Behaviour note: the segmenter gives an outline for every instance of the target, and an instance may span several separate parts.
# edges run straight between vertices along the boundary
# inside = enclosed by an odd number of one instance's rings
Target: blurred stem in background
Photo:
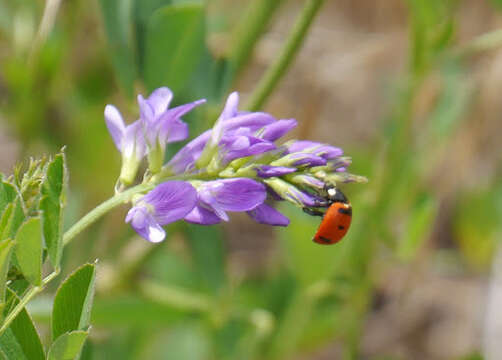
[[[47,38],[55,24],[57,13],[60,7],[62,0],[46,0],[45,5],[41,21],[37,32],[32,44],[28,61],[32,64],[34,57],[36,57],[39,50]]]
[[[324,2],[324,0],[308,0],[305,5],[285,43],[277,58],[267,70],[257,85],[250,98],[246,108],[252,111],[256,111],[262,108],[264,104],[294,59],[303,42],[314,19]]]
[[[232,40],[229,51],[229,60],[231,64],[230,78],[235,79],[239,75],[241,71],[251,59],[253,50],[257,42],[265,30],[273,16],[284,0],[256,0],[250,3],[248,8],[244,13],[246,14],[237,25],[232,35]]]

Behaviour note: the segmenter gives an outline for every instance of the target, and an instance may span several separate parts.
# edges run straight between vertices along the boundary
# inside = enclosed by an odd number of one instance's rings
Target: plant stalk
[[[261,108],[287,70],[289,66],[292,62],[301,46],[310,27],[316,15],[324,2],[324,0],[307,0],[305,5],[294,26],[287,40],[278,57],[265,73],[252,94],[246,108],[251,111],[256,111]]]

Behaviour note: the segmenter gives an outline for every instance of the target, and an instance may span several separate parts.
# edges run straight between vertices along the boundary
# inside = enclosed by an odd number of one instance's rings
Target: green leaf
[[[85,264],[69,276],[61,285],[56,294],[54,302],[52,320],[52,334],[54,339],[67,332],[75,330],[86,330],[89,323],[90,316],[94,292],[95,272],[95,266],[91,264]]]
[[[425,195],[418,199],[418,200],[411,212],[407,227],[403,238],[399,244],[397,251],[398,257],[405,261],[413,258],[432,230],[438,207],[438,201],[429,195]]]
[[[36,329],[26,309],[23,309],[16,317],[11,324],[1,336],[0,334],[0,350],[7,355],[7,359],[14,359],[41,360],[45,359],[45,353]],[[8,296],[14,307],[19,302],[19,298],[9,289]]]
[[[11,218],[11,216],[15,207],[15,203],[9,203],[6,207],[2,214],[0,218],[0,239],[4,239],[7,237],[8,229],[9,222]]]
[[[137,76],[137,71],[133,40],[134,40],[133,32],[132,13],[134,2],[133,0],[100,0],[106,34],[107,36],[113,65],[120,84],[128,96],[132,97],[133,93],[133,84]]]
[[[8,239],[0,242],[0,303],[2,307],[0,310],[1,312],[3,310],[4,300],[5,298],[6,280],[9,268],[10,259],[14,243],[12,240]]]
[[[19,227],[23,223],[25,216],[21,202],[19,198],[14,202],[8,205],[4,212],[0,221],[0,231],[1,229],[0,239],[14,238]]]
[[[147,24],[144,66],[144,80],[147,87],[150,91],[160,86],[168,84],[173,92],[177,93],[183,90],[196,69],[204,52],[205,46],[205,19],[203,6],[195,4],[169,5],[157,10],[150,18]]]
[[[13,202],[16,197],[16,191],[14,187],[10,184],[4,182],[0,182],[0,213],[2,213],[9,203]]]
[[[62,210],[67,177],[66,172],[65,158],[63,153],[55,156],[48,166],[45,180],[42,186],[42,199],[40,203],[40,208],[43,212],[43,232],[50,260],[55,269],[59,267],[62,251],[63,244],[62,239]]]
[[[20,345],[10,329],[7,329],[0,337],[0,350],[3,358],[7,360],[15,359],[18,360],[29,360],[24,353]]]
[[[15,252],[19,267],[26,279],[31,283],[35,285],[40,285],[42,278],[42,257],[43,243],[41,219],[38,217],[32,218],[24,222],[19,229],[15,238],[16,244]]]
[[[81,351],[88,334],[88,332],[84,331],[74,331],[63,334],[57,338],[51,346],[48,353],[47,360],[70,360],[74,359],[79,355]]]

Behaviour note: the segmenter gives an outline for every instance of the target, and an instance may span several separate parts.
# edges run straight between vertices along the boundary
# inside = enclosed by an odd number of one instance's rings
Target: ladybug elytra
[[[316,209],[308,208],[304,208],[305,212],[311,215],[322,216],[322,220],[313,238],[313,241],[319,244],[326,245],[334,244],[340,241],[345,235],[350,227],[352,216],[352,208],[350,203],[344,194],[339,190],[333,187],[331,187],[326,189],[326,203],[324,206],[328,209],[324,212]]]

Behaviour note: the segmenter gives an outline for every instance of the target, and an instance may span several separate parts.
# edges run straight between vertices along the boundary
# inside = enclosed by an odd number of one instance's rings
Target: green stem
[[[483,34],[475,38],[466,44],[456,49],[456,53],[460,56],[465,56],[477,54],[477,53],[494,49],[502,46],[502,28],[494,31]]]
[[[162,285],[149,281],[145,281],[139,284],[141,293],[146,297],[158,302],[177,309],[191,311],[200,311],[204,312],[209,310],[211,306],[211,300],[202,294],[193,293],[184,289],[171,286]]]
[[[308,30],[320,8],[325,0],[308,0],[292,30],[280,54],[276,60],[269,68],[260,81],[252,95],[247,107],[251,112],[260,109],[286,71],[293,60],[304,40]]]
[[[63,237],[63,242],[65,246],[76,236],[86,228],[108,212],[119,205],[129,201],[136,194],[150,190],[154,188],[156,184],[140,184],[129,189],[121,193],[119,193],[99,205],[84,216],[65,233]]]
[[[232,64],[232,79],[236,76],[249,60],[256,43],[260,37],[273,15],[283,0],[254,0],[251,4],[239,23],[236,30],[233,35],[233,39],[229,53],[229,57]]]
[[[41,285],[37,286],[31,287],[19,302],[14,308],[13,310],[9,312],[2,325],[0,328],[0,335],[9,327],[12,322],[17,316],[25,307],[30,300],[44,289],[45,286],[50,282],[59,274],[59,270],[56,270],[43,279]]]
[[[63,236],[63,244],[66,245],[81,232],[109,211],[121,204],[130,201],[133,196],[139,193],[145,192],[152,189],[156,186],[156,183],[148,183],[135,186],[123,192],[117,194],[102,203],[88,213],[70,228]],[[31,299],[39,293],[44,290],[45,286],[55,278],[59,273],[59,269],[56,269],[53,273],[49,274],[42,282],[40,286],[35,286],[30,288],[11,312],[7,316],[0,329],[0,334],[7,329],[10,324],[22,310]],[[176,179],[181,177],[175,176],[168,179],[164,179],[164,181]]]
[[[62,0],[47,0],[45,6],[43,14],[37,33],[33,42],[29,58],[30,63],[36,54],[47,38],[55,23],[58,10],[59,10]]]

